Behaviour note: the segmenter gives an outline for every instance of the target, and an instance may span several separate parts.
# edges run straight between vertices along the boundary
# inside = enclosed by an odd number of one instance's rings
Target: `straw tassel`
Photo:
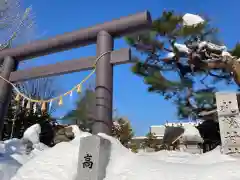
[[[22,102],[22,107],[26,106],[25,105],[25,99],[23,99]]]
[[[82,89],[81,84],[80,83],[77,87],[77,93],[81,93]]]
[[[42,102],[41,110],[42,112],[46,111],[46,102]]]
[[[25,108],[30,109],[31,107],[31,102],[29,101],[28,100],[27,107]]]
[[[71,91],[70,94],[70,101],[72,101],[73,97],[73,91]]]
[[[60,106],[63,104],[63,100],[61,96],[58,103],[59,107]]]
[[[33,107],[33,111],[35,114],[37,110],[37,106],[36,103],[34,103]]]
[[[52,99],[49,104],[49,111],[51,111],[52,105],[53,101],[52,103]]]
[[[16,101],[20,101],[20,94],[18,93],[15,99]]]

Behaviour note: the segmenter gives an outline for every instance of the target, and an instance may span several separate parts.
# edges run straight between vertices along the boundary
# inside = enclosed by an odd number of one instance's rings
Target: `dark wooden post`
[[[96,71],[96,121],[93,126],[92,130],[93,134],[98,134],[96,133],[102,132],[110,135],[111,134],[112,122],[112,109],[113,87],[113,68],[111,63],[110,62],[111,58],[111,54],[107,53],[98,61]],[[105,31],[101,31],[98,33],[97,40],[97,56],[100,56],[102,54],[113,50],[113,44],[114,44],[112,36],[107,32]]]
[[[3,127],[4,123],[4,117],[6,114],[8,106],[10,101],[12,90],[12,86],[2,79],[0,79],[0,133],[1,131],[2,132]],[[9,80],[10,74],[12,71],[16,70],[17,66],[17,61],[13,61],[15,60],[11,57],[8,56],[4,58],[3,65],[1,71],[1,76],[7,80]],[[0,134],[0,138],[1,140],[2,133],[1,133]]]

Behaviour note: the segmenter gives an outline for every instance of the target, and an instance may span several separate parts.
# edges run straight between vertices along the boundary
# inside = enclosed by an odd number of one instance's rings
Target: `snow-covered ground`
[[[99,133],[98,135],[110,141],[112,145],[111,157],[107,168],[105,180],[174,180],[178,179],[187,180],[240,180],[240,159],[221,154],[219,147],[212,151],[201,155],[195,155],[181,152],[167,151],[163,151],[151,153],[140,153],[136,154],[123,147],[115,138]],[[31,153],[32,156],[24,154],[22,142],[21,140],[11,140],[2,145],[2,155],[0,161],[0,180],[10,180],[11,175],[12,176],[11,180],[75,180],[77,165],[78,153],[81,137],[90,136],[91,134],[79,131],[77,127],[73,126],[74,128],[75,139],[70,142],[63,142],[58,144],[52,148],[44,148],[36,149],[40,146],[35,146],[33,152],[36,151],[39,153]],[[14,174],[18,168],[17,174]],[[3,173],[6,176],[3,178]]]
[[[12,176],[14,176],[18,169],[24,164],[36,156],[40,154],[44,150],[48,149],[48,147],[43,144],[39,142],[39,135],[41,131],[40,125],[36,124],[26,130],[22,139],[13,139],[2,142],[0,142],[0,180],[10,180]],[[27,153],[28,149],[27,147],[28,143],[32,143],[32,147],[31,152]]]

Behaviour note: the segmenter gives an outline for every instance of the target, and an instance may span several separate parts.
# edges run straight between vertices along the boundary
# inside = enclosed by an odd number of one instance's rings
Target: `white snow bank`
[[[101,133],[99,135],[111,142],[112,146],[110,161],[107,168],[105,180],[160,180],[174,180],[178,179],[191,180],[208,180],[212,179],[225,180],[233,180],[240,179],[240,160],[222,155],[218,149],[202,155],[192,155],[180,152],[171,152],[163,151],[150,154],[135,154],[122,146],[119,141],[114,138]],[[55,146],[44,151],[39,155],[22,166],[12,180],[75,180],[77,165],[77,159],[80,142],[80,138],[91,135],[91,134],[78,131],[78,135],[72,142],[63,142]]]
[[[15,177],[12,178],[12,180],[61,180],[63,179],[67,180],[71,180],[75,178],[76,174],[77,167],[78,161],[78,155],[80,140],[80,138],[85,137],[91,135],[90,133],[82,132],[75,127],[77,126],[73,126],[74,131],[74,135],[78,135],[72,141],[68,142],[63,142],[56,145],[52,148],[47,149],[33,159],[29,161],[21,167]]]
[[[14,176],[17,171],[21,166],[21,164],[16,160],[10,156],[5,156],[2,154],[0,154],[0,180],[9,180]]]
[[[152,153],[144,152],[139,153],[136,155],[143,156],[148,156],[148,157],[153,159],[156,160],[168,162],[181,163],[187,163],[192,159],[199,156],[198,154],[192,154],[185,152],[173,151],[161,150],[163,151],[153,152]]]
[[[163,151],[149,153],[145,152],[138,153],[139,156],[147,156],[152,159],[157,160],[168,162],[180,163],[195,164],[208,164],[208,165],[212,164],[225,162],[230,161],[236,161],[236,159],[230,156],[226,155],[220,153],[220,147],[217,147],[217,148],[213,150],[203,154],[191,154],[186,152],[172,151],[167,151],[163,150]]]
[[[47,149],[49,148],[45,145],[39,142],[39,135],[41,131],[40,125],[36,124],[27,129],[24,134],[23,139],[12,139],[1,142],[0,143],[0,180],[10,180],[12,176],[14,176],[17,171],[21,166],[34,157],[40,154],[43,150]],[[26,145],[27,141],[33,142],[32,143],[33,150],[28,154],[26,152]]]
[[[38,144],[40,141],[39,136],[41,132],[41,126],[39,124],[35,124],[30,127],[24,132],[23,139],[29,140],[30,141],[34,144]]]
[[[219,146],[213,150],[206,153],[200,155],[196,158],[191,159],[190,163],[193,164],[198,164],[205,165],[203,164],[209,165],[213,164],[217,165],[216,164],[224,163],[232,161],[237,161],[240,166],[240,159],[235,158],[231,156],[223,154],[221,154],[220,150],[220,146]],[[240,175],[240,172],[239,173]]]
[[[0,143],[0,180],[10,180],[12,176],[14,176],[17,171],[22,165],[22,163],[26,161],[27,156],[25,156],[25,150],[24,146],[19,139],[12,139]]]

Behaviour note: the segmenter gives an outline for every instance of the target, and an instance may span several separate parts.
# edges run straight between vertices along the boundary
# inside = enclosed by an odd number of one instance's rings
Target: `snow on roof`
[[[164,125],[152,125],[149,127],[164,127]]]
[[[145,136],[137,136],[132,138],[134,140],[142,140],[148,138]],[[163,136],[156,136],[157,139],[162,139]]]
[[[197,128],[191,124],[183,124],[184,132],[182,136],[183,140],[188,141],[194,141],[201,142],[204,140],[201,137],[201,136]]]
[[[136,136],[131,139],[146,139],[146,136]]]
[[[178,126],[189,125],[196,125],[199,123],[197,122],[175,122],[171,123],[167,122],[169,123],[165,123],[165,126],[174,126],[174,127]]]

